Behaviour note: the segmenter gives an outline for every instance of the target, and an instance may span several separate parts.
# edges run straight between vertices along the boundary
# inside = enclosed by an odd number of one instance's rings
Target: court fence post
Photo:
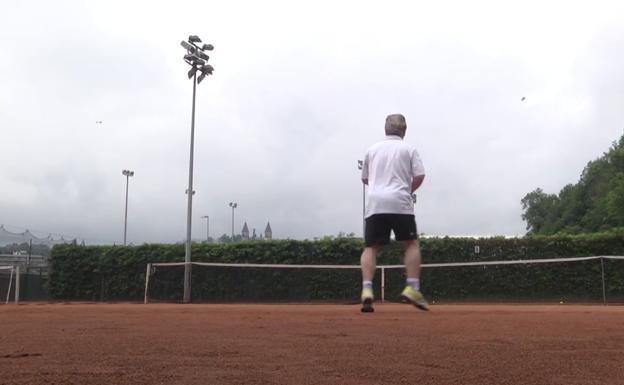
[[[601,266],[602,286],[603,305],[605,305],[607,304],[606,299],[606,288],[605,283],[604,264],[604,258],[602,255],[600,258]]]
[[[385,269],[383,266],[381,269],[381,301],[384,302],[385,302]]]
[[[16,270],[15,291],[15,303],[16,305],[19,304],[20,294],[20,266],[18,263],[16,266]]]
[[[148,302],[148,291],[149,279],[151,271],[151,263],[148,263],[147,265],[146,274],[145,289],[144,300],[144,304],[147,304]]]

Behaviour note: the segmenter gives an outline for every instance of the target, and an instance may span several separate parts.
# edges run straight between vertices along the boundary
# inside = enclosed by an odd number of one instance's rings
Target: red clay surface
[[[377,304],[375,313],[361,314],[355,305],[253,305],[27,304],[0,306],[0,384],[401,384],[624,384],[624,307],[521,305],[437,305],[427,314],[408,305]]]

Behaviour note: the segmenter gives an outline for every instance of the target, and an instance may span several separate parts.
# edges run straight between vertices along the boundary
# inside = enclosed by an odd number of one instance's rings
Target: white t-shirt
[[[362,179],[368,179],[368,200],[365,213],[367,218],[375,214],[414,214],[414,208],[411,193],[411,187],[414,176],[425,175],[424,167],[416,149],[402,140],[400,136],[388,135],[385,140],[375,144],[368,149],[365,155],[362,170]]]

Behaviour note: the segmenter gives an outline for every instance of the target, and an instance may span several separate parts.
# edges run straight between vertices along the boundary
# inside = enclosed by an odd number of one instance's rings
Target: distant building
[[[268,221],[264,232],[264,236],[261,232],[256,232],[256,228],[253,228],[253,232],[251,237],[248,225],[245,221],[244,225],[241,231],[241,240],[257,240],[272,239],[272,229],[270,224]]]
[[[242,237],[242,239],[247,240],[249,240],[249,230],[246,222],[245,222],[241,233]]]
[[[269,240],[272,239],[272,230],[269,222],[267,222],[267,225],[265,229],[265,234],[264,238]]]

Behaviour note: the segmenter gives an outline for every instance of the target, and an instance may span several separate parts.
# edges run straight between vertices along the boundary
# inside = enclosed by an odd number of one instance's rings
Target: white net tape
[[[426,263],[421,265],[422,268],[449,267],[475,266],[498,265],[531,264],[556,263],[593,260],[602,259],[624,259],[624,256],[591,256],[587,257],[579,257],[561,258],[539,259],[506,260],[490,261],[459,262],[441,263]],[[304,269],[360,269],[361,265],[314,265],[292,264],[268,264],[246,263],[222,263],[200,262],[190,262],[190,265],[220,267],[238,267],[261,268],[281,268]],[[185,266],[186,262],[173,262],[169,263],[152,263],[151,267],[166,266]],[[378,268],[389,269],[395,269],[404,268],[404,265],[378,265]]]

